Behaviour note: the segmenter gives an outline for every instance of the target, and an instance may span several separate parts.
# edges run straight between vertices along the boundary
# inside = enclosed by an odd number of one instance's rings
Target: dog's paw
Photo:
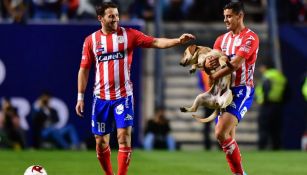
[[[187,109],[184,107],[180,107],[180,111],[183,112],[187,112]]]
[[[196,69],[190,69],[189,72],[191,74],[195,73],[196,71]]]

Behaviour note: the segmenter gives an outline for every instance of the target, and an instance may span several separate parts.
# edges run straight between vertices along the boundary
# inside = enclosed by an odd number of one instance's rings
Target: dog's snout
[[[185,66],[184,63],[180,62],[179,65],[184,66]]]

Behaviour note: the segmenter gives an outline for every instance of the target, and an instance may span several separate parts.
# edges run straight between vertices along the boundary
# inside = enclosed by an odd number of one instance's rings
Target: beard
[[[116,31],[118,27],[118,23],[110,23],[108,26],[108,30],[111,31]]]

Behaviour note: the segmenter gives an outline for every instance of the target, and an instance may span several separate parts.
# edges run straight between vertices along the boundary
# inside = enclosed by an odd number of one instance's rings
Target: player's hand
[[[78,116],[83,117],[84,107],[84,101],[82,100],[78,100],[77,104],[75,108],[76,112]]]
[[[205,62],[205,67],[210,70],[211,70],[215,69],[220,66],[219,60],[218,59],[220,58],[216,57],[210,56],[212,57],[207,58]]]
[[[185,33],[181,35],[179,39],[180,44],[184,44],[190,41],[195,39],[196,37],[194,35],[187,33]]]

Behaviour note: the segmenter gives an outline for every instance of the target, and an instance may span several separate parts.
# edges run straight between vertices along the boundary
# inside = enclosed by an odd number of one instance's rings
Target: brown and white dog
[[[225,76],[214,82],[210,89],[208,91],[198,95],[194,101],[192,107],[180,107],[181,112],[196,112],[199,106],[204,106],[211,109],[215,109],[213,113],[209,117],[205,118],[195,115],[192,116],[200,122],[209,122],[215,119],[219,112],[226,108],[233,100],[232,91],[230,90],[231,80],[231,74]],[[204,70],[205,61],[210,57],[218,57],[219,59],[220,66],[215,69],[210,71],[209,74],[211,74],[226,66],[231,66],[228,60],[227,56],[223,55],[220,51],[206,47],[193,45],[189,45],[186,49],[183,57],[180,62],[180,65],[185,66],[191,65],[190,73],[194,73],[198,69]]]

